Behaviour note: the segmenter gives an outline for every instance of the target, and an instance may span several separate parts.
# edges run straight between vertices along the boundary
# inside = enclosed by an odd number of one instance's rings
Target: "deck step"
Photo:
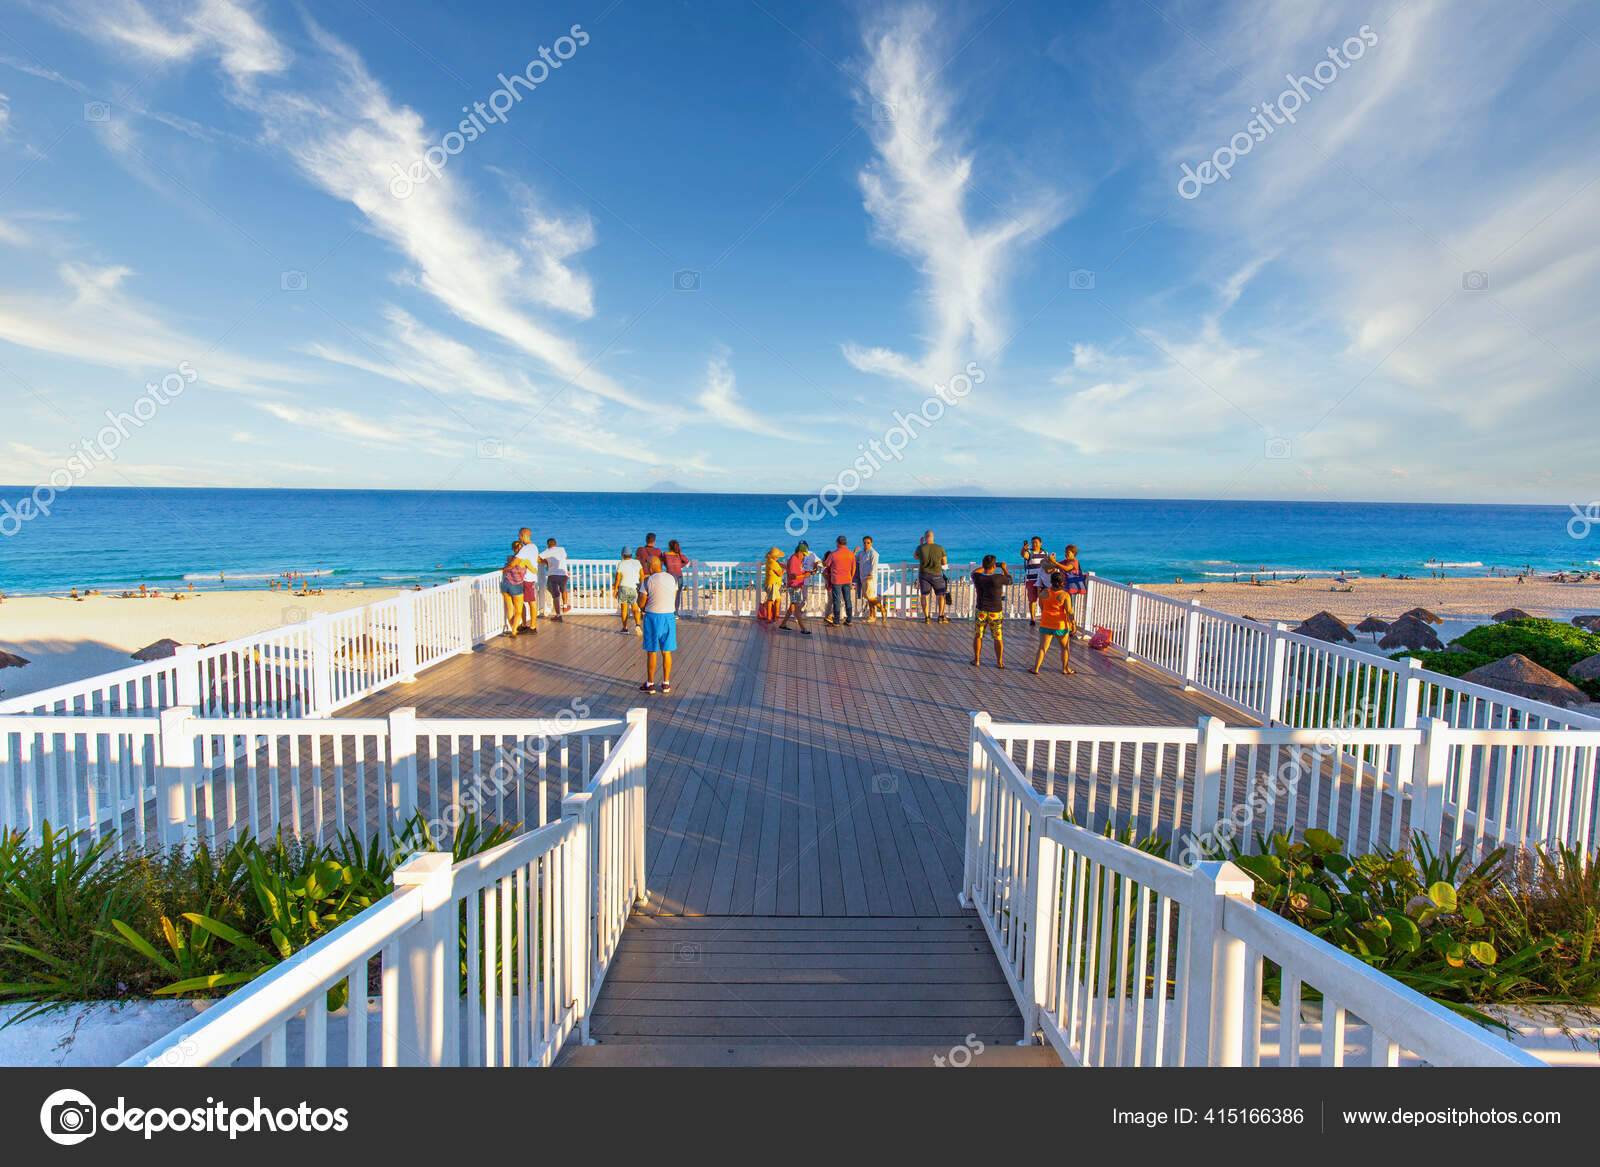
[[[974,1068],[1061,1067],[1061,1063],[1049,1045],[1020,1046],[999,1042],[984,1045],[981,1053],[973,1052],[970,1061],[958,1054],[952,1063],[950,1046],[916,1045],[799,1046],[792,1043],[752,1045],[662,1043],[611,1043],[587,1046],[570,1043],[557,1062],[557,1066],[617,1068],[710,1068],[805,1067],[938,1068],[942,1057],[946,1066],[964,1064]]]

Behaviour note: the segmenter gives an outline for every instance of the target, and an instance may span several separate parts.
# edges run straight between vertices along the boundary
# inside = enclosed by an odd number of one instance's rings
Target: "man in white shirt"
[[[663,694],[671,693],[672,654],[677,649],[675,608],[678,586],[676,579],[665,570],[658,570],[645,580],[642,631],[642,647],[646,655],[646,680],[638,689],[645,693],[655,692],[655,672],[658,655],[662,663],[662,683],[659,691]]]
[[[568,592],[567,557],[564,548],[558,546],[556,538],[549,538],[545,552],[540,552],[539,559],[545,563],[547,571],[547,589],[551,597],[554,611],[553,618],[558,621],[562,620],[562,613],[570,610],[570,605],[567,601]]]
[[[614,575],[614,593],[619,604],[622,623],[622,633],[627,634],[630,630],[630,616],[641,636],[643,619],[639,607],[639,589],[642,577],[641,563],[634,558],[632,548],[624,547]]]
[[[531,529],[523,528],[518,532],[518,541],[523,545],[514,557],[526,565],[523,587],[524,629],[536,633],[536,624],[540,606],[539,579],[540,558],[537,548],[533,545]]]

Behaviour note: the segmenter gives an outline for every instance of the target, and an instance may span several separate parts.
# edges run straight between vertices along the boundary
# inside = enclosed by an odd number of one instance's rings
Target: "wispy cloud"
[[[708,362],[702,387],[695,401],[707,418],[725,427],[758,435],[791,440],[811,440],[804,435],[770,421],[749,408],[740,397],[729,351],[725,347],[714,354]]]
[[[1025,195],[1003,210],[985,204],[983,216],[972,212],[977,158],[966,146],[953,114],[957,97],[941,75],[934,49],[941,17],[931,8],[915,5],[870,28],[866,35],[866,84],[858,97],[872,133],[876,156],[859,177],[865,207],[880,239],[912,261],[923,279],[924,351],[918,355],[852,343],[843,346],[846,358],[859,369],[926,387],[946,381],[969,360],[993,356],[1006,340],[1002,308],[1009,272],[1023,245],[1057,225],[1065,211],[1060,197],[1048,190]]]

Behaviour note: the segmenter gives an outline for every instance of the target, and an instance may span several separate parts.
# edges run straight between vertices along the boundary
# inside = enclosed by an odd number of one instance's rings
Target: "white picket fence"
[[[975,717],[961,902],[977,910],[1024,1017],[1024,1041],[1040,1033],[1067,1064],[1101,1066],[1299,1066],[1308,1052],[1323,1065],[1397,1066],[1402,1060],[1439,1065],[1537,1066],[1542,1062],[1250,901],[1252,880],[1232,863],[1208,862],[1184,868],[1064,820],[1061,799],[1039,792],[1002,745]],[[1262,1001],[1269,969],[1281,980],[1277,1007]]]
[[[544,826],[563,797],[586,786],[607,759],[628,724],[620,719],[419,719],[409,707],[380,718],[296,718],[254,719],[199,717],[175,707],[150,716],[14,715],[0,718],[0,823],[37,841],[46,822],[58,830],[82,831],[81,845],[109,837],[119,849],[205,840],[217,846],[240,836],[283,834],[318,844],[347,834],[385,845],[419,811],[437,837],[446,840],[469,814],[482,825]]]
[[[1090,574],[1081,622],[1085,628],[1103,626],[1112,632],[1113,644],[1135,659],[1263,723],[1318,728],[1358,723],[1375,727],[1413,728],[1430,716],[1458,728],[1503,729],[1600,729],[1599,719],[1422,669],[1413,657],[1396,662],[1361,650],[1294,634],[1284,625],[1255,622]]]
[[[631,909],[645,900],[646,719],[641,709],[630,714],[625,728],[583,790],[564,798],[561,818],[454,865],[447,852],[418,852],[395,872],[396,892],[122,1063],[140,1067],[241,1065],[446,1066],[547,1066],[574,1032],[586,1041],[589,1016]],[[376,971],[380,987],[374,1001],[369,986]]]
[[[1442,854],[1467,849],[1478,857],[1497,847],[1568,846],[1588,855],[1600,847],[1600,731],[1457,728],[1431,717],[1415,728],[1307,729],[1229,725],[1208,716],[1192,727],[997,724],[977,713],[972,740],[989,737],[1041,795],[1059,797],[1074,821],[1094,829],[1129,830],[1135,838],[1153,837],[1197,859],[1220,854],[1230,842],[1249,848],[1255,835],[1317,827],[1342,838],[1353,854],[1399,849],[1417,832]]]

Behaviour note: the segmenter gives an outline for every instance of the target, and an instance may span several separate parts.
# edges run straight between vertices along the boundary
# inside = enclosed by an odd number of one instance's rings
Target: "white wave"
[[[231,580],[266,580],[283,578],[290,573],[286,572],[246,573],[244,572],[223,572],[187,573],[180,578],[186,581],[211,581],[221,576]],[[334,574],[332,569],[311,571],[298,571],[294,573],[295,578],[328,576]]]

